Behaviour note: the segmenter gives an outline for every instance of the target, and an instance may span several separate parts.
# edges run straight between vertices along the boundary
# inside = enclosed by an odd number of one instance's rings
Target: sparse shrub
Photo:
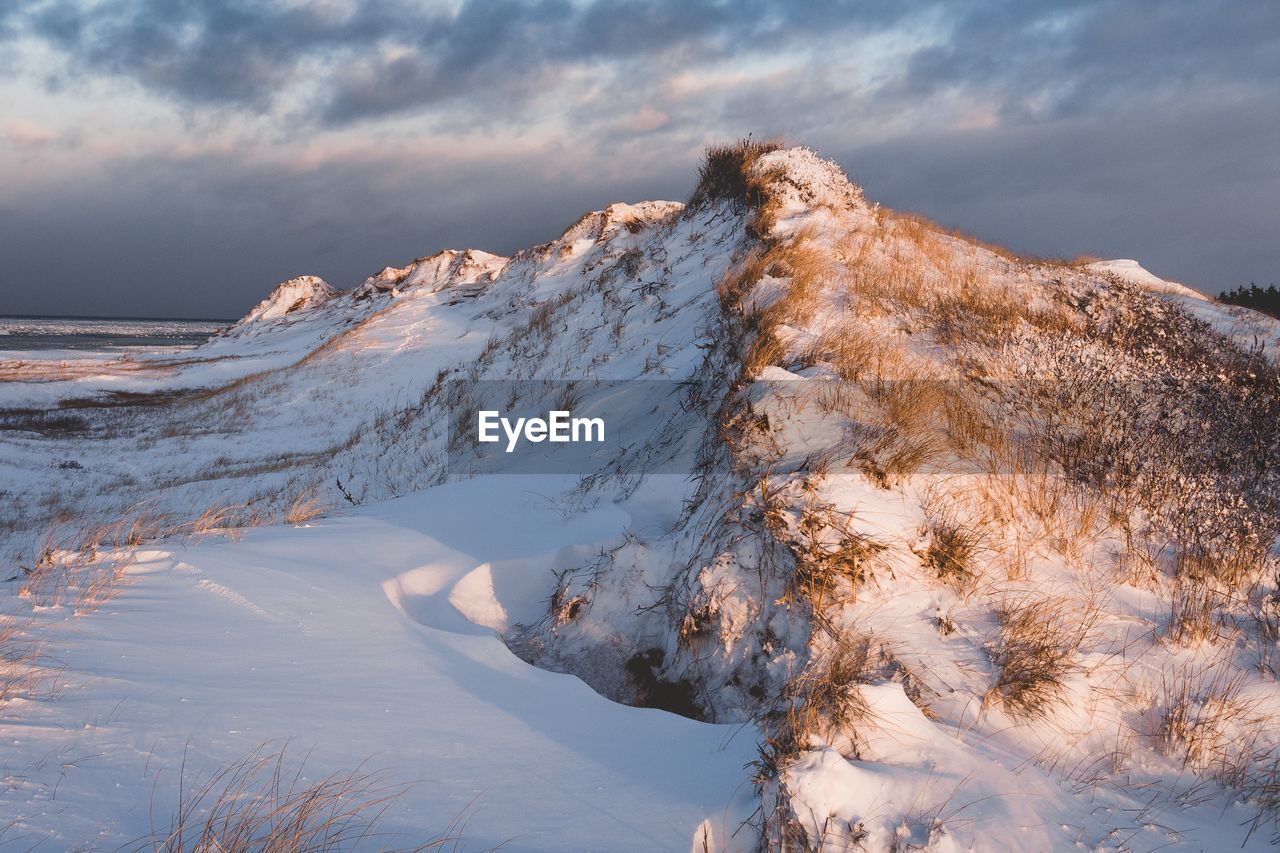
[[[30,698],[49,674],[41,658],[39,648],[28,640],[27,633],[29,622],[10,615],[0,615],[0,707],[12,700]]]
[[[976,574],[975,560],[981,541],[980,530],[949,513],[942,513],[928,522],[925,529],[927,541],[922,559],[925,566],[939,578],[965,585],[972,581]]]
[[[699,174],[699,181],[689,201],[688,209],[695,210],[715,201],[727,201],[740,210],[757,209],[764,203],[765,197],[759,181],[752,173],[755,163],[764,155],[781,149],[783,144],[780,140],[756,140],[748,137],[734,144],[716,145],[709,147]]]
[[[1248,730],[1262,721],[1253,705],[1242,698],[1244,684],[1243,674],[1220,666],[1208,670],[1196,671],[1181,670],[1162,681],[1159,716],[1154,736],[1157,744],[1166,755],[1180,758],[1189,768],[1199,772],[1207,771],[1220,776],[1224,770],[1235,764],[1235,756],[1246,744],[1230,742],[1232,727],[1242,724]]]
[[[378,829],[387,810],[404,795],[407,786],[388,783],[385,774],[355,770],[337,771],[309,784],[304,780],[302,769],[287,771],[285,750],[273,751],[265,744],[214,772],[206,781],[188,778],[185,759],[178,780],[178,802],[167,829],[154,832],[142,845],[158,853],[213,853],[220,851],[316,851],[347,850],[362,846],[387,850],[390,839]],[[457,821],[440,837],[411,845],[414,850],[436,849],[457,840]]]
[[[326,507],[323,500],[314,488],[307,488],[298,493],[290,505],[285,515],[286,522],[295,525],[304,524],[323,514]]]
[[[1021,601],[999,607],[996,612],[999,630],[988,650],[996,670],[995,683],[987,695],[988,700],[997,699],[1015,713],[1029,717],[1039,715],[1064,694],[1064,680],[1075,668],[1074,657],[1091,627],[1095,616],[1092,604],[1087,605],[1083,613],[1074,611],[1067,599],[1042,601]]]

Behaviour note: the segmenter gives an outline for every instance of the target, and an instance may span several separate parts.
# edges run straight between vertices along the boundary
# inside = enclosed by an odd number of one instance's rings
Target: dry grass
[[[984,701],[998,700],[1015,714],[1031,717],[1040,715],[1065,695],[1065,679],[1076,669],[1074,658],[1096,619],[1097,611],[1092,602],[1079,604],[1060,598],[1045,600],[1022,600],[998,607],[996,613],[999,629],[988,650],[996,671],[996,679]]]
[[[229,506],[210,506],[189,523],[189,534],[192,541],[199,542],[213,535],[225,535],[235,540],[239,539],[242,527],[254,525],[259,522],[246,505],[233,505]]]
[[[826,251],[814,243],[814,234],[809,231],[800,231],[784,243],[778,243],[765,255],[766,269],[772,276],[789,279],[785,294],[765,310],[759,320],[763,327],[775,327],[783,324],[798,327],[807,325],[816,313],[824,285],[829,285],[834,276],[834,269]]]
[[[815,736],[829,743],[842,743],[850,757],[858,757],[857,729],[874,726],[874,713],[858,686],[872,682],[883,669],[883,652],[867,635],[851,634],[835,640],[826,652],[816,656],[802,673],[788,682],[777,708],[763,719],[764,739],[760,759],[756,764],[757,782],[777,777],[779,769],[789,760],[810,746]]]
[[[1183,546],[1174,552],[1169,598],[1169,616],[1163,635],[1168,641],[1180,645],[1192,645],[1219,640],[1234,631],[1229,613],[1237,602],[1247,603],[1249,589],[1254,585],[1254,575],[1265,557],[1248,549],[1195,547]]]
[[[1253,627],[1253,637],[1257,650],[1257,666],[1262,673],[1273,679],[1280,678],[1280,598],[1275,591],[1256,594],[1249,603],[1249,617]]]
[[[977,553],[979,538],[978,532],[972,527],[943,520],[931,521],[928,531],[929,541],[923,559],[924,565],[940,578],[968,584],[975,576],[974,559]]]
[[[746,296],[763,275],[767,267],[766,250],[760,247],[754,247],[743,256],[736,259],[716,284],[716,290],[722,311],[728,315],[740,314]]]
[[[1273,736],[1275,716],[1266,712],[1258,694],[1249,695],[1247,673],[1221,661],[1200,669],[1180,669],[1162,679],[1158,692],[1155,725],[1151,735],[1158,749],[1191,771],[1240,791],[1258,810],[1250,824],[1250,836],[1265,822],[1280,823],[1280,753]],[[1279,834],[1271,841],[1280,844]]]
[[[23,581],[17,594],[38,607],[69,606],[76,616],[92,612],[119,592],[125,577],[125,571],[137,549],[146,542],[175,538],[187,541],[199,541],[212,535],[236,535],[236,528],[260,523],[260,517],[241,506],[210,507],[193,519],[187,520],[154,511],[144,503],[125,511],[115,522],[93,526],[73,526],[69,524],[50,527],[38,540],[30,565],[21,566]]]
[[[388,784],[384,774],[354,770],[338,771],[313,782],[305,781],[301,765],[292,772],[286,770],[285,750],[272,751],[265,744],[220,769],[204,782],[188,780],[185,757],[178,782],[178,804],[165,830],[153,834],[142,846],[167,853],[222,853],[226,851],[276,851],[287,852],[343,850],[358,848],[388,850],[390,838],[378,830],[388,810],[405,793],[405,786]],[[456,822],[441,837],[406,848],[416,850],[436,849],[458,840]]]
[[[1012,338],[1020,323],[1031,316],[1025,307],[1008,288],[971,287],[934,295],[926,305],[927,314],[932,319],[934,332],[941,343],[952,345],[975,342],[994,347]]]
[[[866,378],[885,375],[886,359],[891,353],[889,345],[877,336],[856,328],[839,327],[828,330],[820,335],[812,348],[801,358],[805,366],[824,362],[829,363],[842,381],[859,382]]]
[[[1224,603],[1222,595],[1208,583],[1185,577],[1177,577],[1173,580],[1170,598],[1169,617],[1164,630],[1164,638],[1177,645],[1191,646],[1220,639],[1226,631],[1220,611]]]
[[[743,377],[754,377],[765,367],[771,365],[790,366],[790,347],[783,341],[780,332],[785,327],[802,328],[811,322],[821,303],[824,287],[833,277],[832,267],[824,252],[812,244],[812,234],[803,231],[785,242],[775,242],[766,249],[757,247],[731,268],[716,286],[721,306],[726,314],[740,318],[748,344],[741,351]],[[785,289],[767,307],[757,310],[746,306],[747,296],[766,273],[777,278],[787,278]]]
[[[954,248],[947,245],[942,238],[947,238],[990,253],[1007,261],[1023,264],[1045,264],[1057,266],[1067,265],[1066,261],[1055,258],[1046,258],[1020,254],[1000,245],[987,242],[969,233],[942,225],[922,215],[910,212],[899,212],[879,207],[877,214],[881,226],[900,236],[907,238],[929,253],[954,252]]]
[[[303,490],[294,498],[285,514],[286,523],[296,525],[304,524],[318,517],[324,513],[326,506],[314,488],[308,488]]]
[[[1245,684],[1244,674],[1224,666],[1201,671],[1181,670],[1162,680],[1159,713],[1154,735],[1157,746],[1167,755],[1179,758],[1190,769],[1220,776],[1224,770],[1235,765],[1244,745],[1237,739],[1240,732],[1254,729],[1263,722],[1254,703],[1245,700],[1242,695]]]
[[[143,508],[127,514],[115,523],[64,536],[57,527],[47,531],[37,546],[37,556],[32,565],[23,567],[25,579],[17,594],[38,607],[57,607],[69,605],[75,615],[93,612],[105,601],[117,594],[134,549],[149,538],[157,538],[166,525],[164,517]]]
[[[758,160],[766,154],[782,149],[784,143],[781,139],[758,140],[748,137],[736,143],[715,145],[708,148],[699,173],[699,180],[686,208],[691,212],[718,201],[725,201],[740,210],[758,210],[766,201],[766,195],[759,177],[755,175],[754,168]]]
[[[953,502],[931,498],[926,501],[926,521],[921,531],[925,544],[920,554],[922,564],[930,573],[962,590],[970,588],[979,575],[978,560],[983,551],[987,537],[982,526]]]
[[[785,361],[789,350],[786,344],[773,333],[760,332],[755,338],[742,357],[742,377],[755,378],[767,367],[771,365],[779,365]]]
[[[30,641],[28,631],[31,620],[23,620],[11,615],[0,615],[0,707],[16,699],[28,699],[34,695],[41,684],[51,677],[51,671],[46,668],[38,647]]]
[[[870,577],[876,556],[887,546],[852,529],[852,515],[841,513],[831,506],[814,503],[802,512],[798,525],[798,535],[789,537],[787,543],[795,558],[794,589],[804,595],[815,613],[820,613],[835,594],[843,593],[840,600],[854,600],[858,588]]]

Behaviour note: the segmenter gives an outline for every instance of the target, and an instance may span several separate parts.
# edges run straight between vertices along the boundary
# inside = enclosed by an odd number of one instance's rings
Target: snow
[[[744,213],[724,204],[690,211],[671,201],[612,205],[584,216],[556,240],[506,258],[465,249],[389,266],[342,292],[309,277],[286,282],[226,334],[183,354],[17,358],[0,364],[0,477],[4,547],[19,547],[62,515],[110,519],[145,497],[152,509],[181,516],[219,505],[261,513],[242,538],[146,543],[120,594],[89,615],[36,607],[32,630],[63,669],[60,701],[14,700],[0,709],[9,750],[0,824],[17,817],[14,837],[52,850],[83,843],[112,848],[149,831],[148,805],[167,815],[184,752],[190,771],[208,773],[263,743],[293,738],[314,776],[366,762],[416,784],[387,819],[417,840],[465,816],[467,846],[538,849],[752,849],[756,829],[738,825],[762,803],[750,781],[762,734],[756,722],[812,666],[866,638],[867,669],[852,683],[867,713],[830,738],[813,733],[768,781],[812,844],[937,850],[1269,846],[1268,827],[1248,835],[1257,808],[1161,747],[1153,732],[1171,680],[1236,673],[1251,711],[1280,714],[1275,682],[1259,673],[1251,634],[1185,648],[1162,639],[1168,589],[1125,573],[1120,538],[1064,510],[1050,529],[1026,506],[1035,475],[999,475],[981,467],[877,470],[868,439],[937,427],[938,412],[882,411],[822,348],[864,334],[869,378],[991,382],[1058,371],[1072,357],[1134,380],[1169,370],[1070,336],[1083,323],[1197,317],[1240,344],[1280,345],[1279,325],[1157,278],[1129,259],[1078,266],[1021,261],[870,205],[835,165],[802,148],[761,157],[758,175],[775,175],[772,240],[800,240],[821,259],[809,311],[777,326],[778,351],[750,377],[736,372],[759,315],[787,302],[797,278],[781,262],[742,298],[741,317],[727,316],[715,289],[753,250]],[[664,382],[700,397],[628,412],[629,446],[583,479],[474,473],[448,452],[448,395],[483,383],[528,384],[518,406],[540,410],[566,380],[577,380],[584,414],[624,396],[615,382]],[[1049,711],[1028,720],[993,693],[1002,611],[1028,605],[1088,628]],[[858,536],[878,547],[859,582],[845,580],[818,605],[797,590],[796,542],[823,511],[836,520],[808,543],[820,549]],[[1044,329],[1017,315],[999,349],[983,348],[981,323],[940,330],[931,300],[985,295],[1067,318]],[[970,584],[943,578],[925,563],[941,512],[981,528]],[[292,501],[314,498],[327,514],[300,526],[280,524]],[[24,406],[84,420],[80,426],[43,426]],[[719,725],[619,703],[664,704]],[[998,324],[1005,304],[996,299],[983,316]],[[900,286],[881,302],[862,291]],[[136,406],[124,392],[158,395]]]
[[[42,614],[49,655],[62,665],[59,701],[7,707],[1,724],[7,780],[0,806],[12,825],[3,841],[50,851],[88,842],[109,849],[150,832],[152,806],[162,818],[173,804],[183,753],[189,775],[206,774],[261,744],[293,739],[311,777],[361,764],[413,784],[379,828],[411,842],[427,840],[462,816],[465,849],[560,850],[691,849],[705,821],[718,839],[730,839],[754,806],[742,769],[755,755],[755,736],[749,728],[701,723],[656,710],[624,707],[602,698],[574,677],[539,670],[515,658],[485,621],[540,605],[527,599],[529,576],[547,576],[563,546],[600,544],[616,538],[629,517],[612,506],[566,519],[536,494],[555,494],[563,480],[492,477],[442,487],[303,526],[252,530],[238,543],[217,537],[189,547],[162,542],[138,554],[123,592],[96,613],[74,619],[56,610]],[[750,830],[741,831],[727,849],[750,849]]]
[[[321,306],[337,295],[337,291],[317,276],[301,276],[286,281],[278,285],[266,299],[250,311],[233,329],[239,330],[251,324],[267,322],[279,319],[296,311],[302,311]]]
[[[1192,316],[1202,320],[1246,349],[1262,347],[1272,360],[1280,350],[1280,320],[1250,309],[1216,302],[1198,291],[1179,283],[1159,278],[1141,266],[1139,262],[1131,259],[1117,259],[1088,263],[1084,268],[1098,273],[1114,275],[1123,280],[1131,282],[1150,292],[1158,294]]]
[[[1112,274],[1122,279],[1134,283],[1151,292],[1171,294],[1206,301],[1207,297],[1197,291],[1178,283],[1161,279],[1142,267],[1138,261],[1131,259],[1113,259],[1093,262],[1085,265],[1086,269],[1099,273]]]

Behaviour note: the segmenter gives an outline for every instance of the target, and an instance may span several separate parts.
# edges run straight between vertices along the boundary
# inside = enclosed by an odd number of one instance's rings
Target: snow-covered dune
[[[467,812],[466,843],[526,849],[1127,849],[1268,847],[1277,828],[1280,470],[1277,324],[1215,303],[1124,260],[1078,265],[1024,258],[875,205],[833,164],[807,150],[749,143],[713,150],[689,203],[615,204],[585,215],[555,240],[503,258],[468,249],[389,267],[344,291],[308,276],[286,282],[226,333],[183,355],[0,364],[0,537],[15,552],[10,667],[36,642],[65,669],[58,703],[18,689],[1,707],[17,774],[0,806],[26,844],[110,846],[147,832],[146,809],[171,814],[184,748],[190,772],[210,774],[261,742],[294,737],[322,774],[365,761],[420,782],[387,813],[387,826],[420,839]],[[484,400],[510,408],[623,412],[626,440],[557,478],[523,479],[503,454],[483,461],[464,440]],[[83,540],[96,523],[129,520]]]
[[[9,706],[0,725],[6,744],[5,842],[40,850],[68,849],[88,841],[108,850],[145,838],[176,804],[178,775],[185,760],[188,783],[266,743],[292,742],[312,775],[363,764],[409,786],[380,827],[386,845],[412,847],[462,823],[466,849],[565,850],[689,849],[703,836],[724,842],[754,808],[742,768],[756,753],[753,730],[697,722],[659,711],[614,705],[574,678],[535,669],[512,655],[494,633],[461,616],[480,607],[518,613],[542,604],[526,596],[531,580],[547,575],[564,548],[591,549],[618,539],[629,518],[610,507],[567,519],[538,495],[563,488],[554,480],[518,477],[453,484],[342,517],[297,527],[254,530],[237,542],[216,538],[190,548],[161,543],[137,553],[124,591],[91,616],[68,625],[57,611],[39,616],[61,670],[58,701]]]

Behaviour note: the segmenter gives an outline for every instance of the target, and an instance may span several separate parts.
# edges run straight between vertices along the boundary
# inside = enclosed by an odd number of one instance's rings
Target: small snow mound
[[[491,629],[500,634],[509,628],[507,614],[495,593],[491,567],[487,562],[468,573],[455,584],[448,597],[449,602],[454,608],[471,622]]]
[[[594,242],[600,238],[605,224],[606,213],[602,211],[591,211],[584,214],[564,231],[560,238],[554,241],[551,245],[558,244],[571,245],[579,241],[586,240]]]
[[[635,232],[662,220],[683,209],[683,204],[670,201],[648,201],[635,204],[617,203],[610,204],[603,213],[599,239],[611,236],[620,229]]]
[[[658,222],[683,209],[682,203],[669,201],[647,201],[634,204],[617,202],[609,204],[603,211],[589,211],[567,228],[563,234],[549,245],[572,245],[581,241],[596,243],[609,239],[623,231],[635,232]]]
[[[360,296],[366,296],[381,292],[387,292],[397,288],[399,284],[407,278],[414,269],[415,264],[399,268],[387,266],[374,275],[369,277],[355,289],[355,295]]]
[[[771,183],[773,190],[785,202],[797,202],[805,206],[830,205],[840,209],[851,209],[867,205],[861,188],[851,182],[839,165],[833,161],[824,159],[808,148],[795,147],[772,152],[759,158],[753,166],[758,176],[774,172],[778,175]]]
[[[871,710],[875,723],[862,733],[865,742],[863,752],[864,758],[904,765],[926,763],[947,749],[947,744],[942,742],[936,727],[907,696],[901,684],[889,682],[883,684],[862,686],[861,691]]]
[[[353,293],[357,300],[385,293],[397,294],[410,290],[434,292],[458,285],[466,285],[490,281],[498,276],[509,262],[507,258],[474,249],[461,250],[444,250],[429,256],[419,258],[403,268],[387,267],[358,286]]]
[[[270,295],[253,309],[232,328],[237,329],[251,324],[279,319],[289,314],[321,306],[336,296],[338,292],[321,278],[307,275],[294,278],[277,285]]]
[[[508,262],[507,258],[474,249],[461,250],[446,250],[416,261],[409,267],[401,289],[420,288],[435,291],[454,286],[492,280],[504,269]]]
[[[1086,265],[1086,269],[1099,273],[1108,273],[1135,284],[1147,291],[1177,295],[1203,300],[1207,300],[1206,296],[1181,284],[1159,278],[1144,268],[1138,261],[1131,259],[1113,259],[1094,262]]]
[[[850,761],[828,746],[820,745],[801,753],[781,774],[786,790],[791,792],[791,806],[798,822],[810,839],[820,839],[825,849],[851,849],[856,844],[860,849],[876,851],[898,849],[898,827],[904,823],[903,812],[919,799],[923,785],[912,773],[880,764]]]

